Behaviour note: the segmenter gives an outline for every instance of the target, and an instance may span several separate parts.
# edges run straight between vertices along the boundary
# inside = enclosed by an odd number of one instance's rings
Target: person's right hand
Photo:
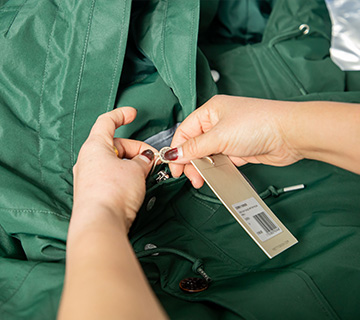
[[[212,98],[202,106],[189,115],[178,128],[171,143],[172,149],[165,154],[166,159],[175,161],[169,164],[173,176],[178,177],[184,172],[195,188],[201,187],[204,181],[196,170],[189,162],[193,159],[220,153],[228,155],[235,165],[239,166],[248,163],[260,163],[278,166],[283,166],[291,164],[303,158],[303,157],[286,138],[282,122],[282,117],[288,114],[289,107],[295,107],[296,103],[230,96],[219,95]]]

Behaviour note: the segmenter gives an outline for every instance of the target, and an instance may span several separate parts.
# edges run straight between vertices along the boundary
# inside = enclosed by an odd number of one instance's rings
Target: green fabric
[[[231,0],[221,1],[209,0],[207,6],[217,7],[217,12],[208,28],[202,37],[200,37],[201,42],[222,44],[229,43],[246,44],[259,42],[261,39],[271,11],[273,6],[274,0],[257,0],[245,1]],[[211,10],[208,8],[203,9],[207,12]]]
[[[132,124],[117,131],[117,136],[145,139],[172,127],[217,92],[228,94],[297,101],[328,100],[360,103],[360,72],[342,72],[329,58],[330,21],[324,0],[278,0],[274,1],[218,0],[83,1],[8,0],[0,2],[0,239],[0,319],[55,319],[63,282],[66,237],[72,203],[72,168],[80,148],[97,116],[115,107],[131,105],[138,109],[138,119]],[[142,257],[140,261],[151,284],[172,319],[355,319],[359,318],[360,276],[360,221],[359,176],[324,163],[305,160],[291,166],[280,168],[258,165],[247,165],[242,169],[260,194],[270,186],[281,188],[303,183],[306,189],[267,198],[266,203],[300,242],[272,260],[267,258],[206,186],[199,190],[192,189],[184,177],[155,184],[156,173],[149,178],[146,199],[130,232],[130,238],[136,252],[142,252],[146,244],[177,250],[202,261],[204,270],[213,280],[207,291],[191,294],[179,290],[179,282],[186,277],[199,276],[192,270],[193,264],[182,256],[171,254]],[[210,69],[219,71],[220,79],[216,85],[211,77]],[[311,28],[308,35],[300,31],[299,26],[305,23]],[[146,206],[152,197],[157,197],[153,208]]]
[[[50,319],[55,318],[63,281],[66,237],[72,203],[72,168],[80,147],[85,140],[97,116],[113,107],[120,78],[127,40],[131,1],[109,2],[100,5],[95,1],[46,1],[30,0],[26,1],[10,0],[0,6],[0,139],[1,143],[0,170],[0,217],[1,231],[0,235],[2,257],[0,263],[0,319]]]
[[[178,180],[169,180],[148,193],[145,203],[154,196],[158,198],[153,210],[148,211],[144,208],[140,212],[131,234],[135,251],[141,251],[148,242],[161,248],[170,246],[184,250],[193,256],[202,259],[204,263],[204,269],[213,280],[208,290],[197,294],[188,294],[179,290],[179,282],[186,277],[196,276],[187,260],[172,256],[165,255],[153,256],[140,259],[146,270],[151,270],[148,275],[155,291],[163,290],[169,295],[194,302],[200,301],[221,306],[242,317],[253,319],[279,318],[284,319],[293,318],[298,319],[311,318],[322,319],[333,318],[354,319],[359,315],[357,307],[359,292],[357,284],[360,279],[359,266],[360,257],[358,249],[360,237],[358,230],[360,223],[359,213],[360,201],[355,195],[360,185],[359,176],[329,165],[313,161],[303,161],[297,164],[283,168],[275,168],[257,165],[248,165],[242,170],[252,182],[257,190],[262,191],[267,185],[288,186],[304,183],[307,187],[303,190],[283,194],[276,198],[269,198],[265,201],[281,220],[298,239],[299,243],[272,260],[268,259],[214,196],[207,186],[196,192],[187,183],[175,198],[171,193],[168,198],[164,190],[168,191],[182,183]],[[165,298],[165,306],[171,317],[180,319],[191,318],[192,308],[179,310],[176,302]],[[348,199],[352,193],[352,201]]]
[[[313,93],[328,92],[343,92],[346,86],[345,75],[331,60],[329,53],[331,25],[325,3],[321,1],[308,0],[304,1],[289,1],[277,0],[265,30],[262,41],[253,45],[240,46],[236,44],[222,46],[206,44],[202,46],[204,54],[209,58],[211,67],[219,71],[221,75],[218,85],[220,93],[249,96],[280,100]],[[310,28],[309,34],[303,34],[299,28],[302,24],[307,24]]]
[[[133,22],[135,25],[134,40],[141,51],[154,65],[154,73],[141,77],[131,86],[120,92],[117,101],[117,107],[131,104],[138,109],[138,118],[132,125],[117,130],[117,136],[131,136],[138,139],[144,139],[160,131],[173,127],[175,123],[181,121],[194,110],[196,101],[196,83],[195,79],[197,42],[199,14],[199,1],[148,1],[147,10],[138,15]],[[133,56],[128,51],[128,58],[135,66],[139,58]],[[133,135],[139,131],[139,135]],[[152,105],[148,106],[150,100]]]

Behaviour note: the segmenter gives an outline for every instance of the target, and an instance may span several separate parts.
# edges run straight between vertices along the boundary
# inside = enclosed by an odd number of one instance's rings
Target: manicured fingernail
[[[170,161],[174,161],[180,158],[182,158],[183,154],[182,152],[182,148],[180,147],[178,148],[174,148],[167,151],[164,155],[164,159]]]
[[[140,156],[142,157],[146,157],[148,161],[146,162],[151,162],[154,158],[154,154],[152,150],[148,149],[144,151],[143,151]]]

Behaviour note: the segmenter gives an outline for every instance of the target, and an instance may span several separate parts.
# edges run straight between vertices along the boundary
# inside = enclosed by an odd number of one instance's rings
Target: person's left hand
[[[143,201],[145,194],[145,179],[150,170],[153,161],[155,149],[143,142],[133,140],[114,138],[115,129],[131,122],[136,118],[136,109],[129,107],[123,107],[99,116],[91,131],[89,136],[81,148],[77,162],[73,169],[74,177],[74,207],[82,210],[73,210],[73,212],[89,212],[88,220],[92,211],[100,207],[104,211],[110,211],[123,220],[128,231]],[[116,154],[115,146],[118,151],[118,157]]]

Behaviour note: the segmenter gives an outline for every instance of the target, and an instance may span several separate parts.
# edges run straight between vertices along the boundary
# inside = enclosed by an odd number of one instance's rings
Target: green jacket
[[[133,123],[118,130],[117,136],[146,140],[157,146],[169,144],[174,127],[198,106],[217,93],[285,100],[328,100],[360,103],[360,72],[342,72],[331,60],[329,55],[331,24],[324,0],[202,0],[97,1],[45,0],[0,0],[0,303],[0,319],[55,319],[63,283],[66,237],[72,203],[72,169],[79,150],[97,116],[116,107],[130,105],[138,108],[138,117]],[[157,173],[148,178],[148,188],[144,204],[130,232],[130,239],[153,288],[172,319],[359,319],[360,279],[360,176],[321,162],[305,160],[281,169],[262,165],[247,165],[241,168],[268,205],[298,240],[298,244],[271,260],[267,258],[206,186],[199,190],[194,190],[184,178],[156,182]],[[212,280],[207,290],[196,293],[183,292],[179,287],[180,281],[190,277],[201,277],[199,265]],[[302,183],[306,185],[305,190],[282,193],[282,188]],[[215,84],[209,70],[217,70],[221,79]],[[158,249],[146,250],[149,244],[155,245]]]

